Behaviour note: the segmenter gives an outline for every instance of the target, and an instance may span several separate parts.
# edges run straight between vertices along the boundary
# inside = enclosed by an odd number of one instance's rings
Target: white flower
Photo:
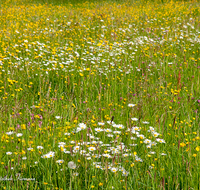
[[[115,135],[111,134],[107,134],[107,137],[113,137]]]
[[[13,153],[11,152],[6,152],[7,155],[11,155]]]
[[[87,129],[86,128],[86,124],[82,123],[80,123],[78,124],[81,130]]]
[[[43,149],[43,146],[37,146],[37,149]]]
[[[97,149],[94,147],[89,147],[89,149],[88,147],[89,151],[95,151]]]
[[[24,134],[20,133],[17,133],[16,136],[18,137],[20,137]]]
[[[65,150],[64,149],[64,153],[69,154],[72,152]]]
[[[112,158],[112,156],[108,154],[103,154],[101,155],[108,158]]]
[[[154,137],[158,137],[160,134],[156,132],[153,132],[152,130],[152,134]]]
[[[83,154],[87,152],[84,150],[80,150],[80,154]]]
[[[146,144],[151,143],[151,140],[147,139],[146,138],[143,142]]]
[[[50,152],[40,157],[45,158],[51,158],[55,156],[55,152],[50,151]]]
[[[115,173],[116,172],[118,171],[118,168],[113,167],[109,169],[111,170],[111,171]]]
[[[112,132],[112,130],[107,128],[108,129],[104,129],[105,132]]]
[[[102,167],[99,165],[95,165],[95,168],[101,169]]]
[[[80,149],[80,146],[75,146],[74,145],[73,150],[77,150],[76,151]]]
[[[138,138],[132,137],[131,136],[131,140],[136,140]]]
[[[145,121],[141,122],[144,124],[149,124],[149,122]]]
[[[76,164],[72,161],[68,162],[68,167],[71,169],[75,169],[76,168]]]
[[[134,104],[128,104],[128,107],[134,107],[136,105]]]
[[[121,131],[113,131],[114,134],[121,134]]]
[[[98,122],[98,125],[102,126],[106,124],[102,122]]]
[[[129,174],[129,172],[124,170],[122,173],[123,176],[128,176]]]
[[[110,122],[112,121],[107,121],[107,123],[111,125],[111,124],[114,125],[115,124],[114,121]]]
[[[11,135],[15,132],[11,131],[10,132],[6,132],[7,135]]]
[[[73,133],[77,133],[81,131],[82,130],[81,127],[77,127],[76,130],[77,131],[72,131]]]
[[[30,151],[34,149],[30,147],[31,148],[28,148],[26,149]]]
[[[131,155],[130,154],[126,154],[128,153],[124,154],[123,153],[123,157],[127,157]]]
[[[151,148],[152,145],[150,144],[145,147],[150,148]]]
[[[138,118],[131,118],[133,122],[134,121],[138,121]]]
[[[161,153],[161,155],[163,155],[164,156],[168,154],[162,153]]]
[[[129,144],[129,146],[137,146],[137,144]]]
[[[96,133],[97,132],[100,132],[105,131],[103,129],[99,128],[95,128]]]
[[[121,124],[119,124],[117,125],[114,126],[120,129],[124,129],[124,126]]]
[[[122,144],[120,145],[115,146],[120,150],[123,150],[125,147],[126,146]]]
[[[134,127],[132,127],[132,131],[130,132],[135,131],[140,131],[140,128],[136,126]]]
[[[73,176],[78,176],[80,174],[76,172],[75,173],[74,171]]]
[[[55,116],[56,119],[61,119],[61,116]]]
[[[59,142],[58,144],[62,146],[66,145],[66,143],[64,142]]]
[[[150,126],[149,128],[152,133],[155,129],[154,128]]]
[[[163,139],[157,138],[156,141],[161,143],[165,143],[165,141]]]
[[[62,164],[64,161],[65,160],[57,160],[56,163]]]
[[[28,158],[26,157],[22,157],[22,160],[26,160]]]
[[[145,136],[142,134],[137,134],[137,138],[138,137],[141,139],[145,139]]]

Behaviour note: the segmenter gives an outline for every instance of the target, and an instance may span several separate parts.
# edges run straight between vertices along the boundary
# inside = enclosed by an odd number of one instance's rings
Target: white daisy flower
[[[149,124],[149,122],[145,121],[141,122],[144,124]]]
[[[6,132],[7,135],[11,135],[15,132],[11,131],[10,132]]]
[[[113,137],[115,135],[111,134],[107,134],[107,137]]]
[[[74,146],[73,149],[74,150],[78,151],[80,148],[80,146]]]
[[[40,157],[45,158],[51,158],[55,156],[55,152],[50,151],[50,152]]]
[[[102,126],[106,124],[102,122],[98,122],[98,125]]]
[[[24,134],[20,133],[17,133],[16,136],[18,137],[20,137]]]
[[[134,104],[128,104],[128,107],[134,107],[136,105]]]
[[[156,141],[161,143],[165,143],[164,139],[157,138]]]
[[[95,151],[97,149],[94,147],[88,147],[89,151]]]
[[[132,121],[138,121],[138,118],[131,118]]]
[[[103,130],[106,132],[112,132],[112,130],[108,128]]]
[[[55,162],[60,164],[64,163],[64,160],[58,160]]]
[[[118,171],[118,168],[114,167],[110,168],[110,170],[114,173]]]
[[[37,146],[37,149],[43,149],[43,146]]]
[[[100,132],[105,131],[103,129],[99,128],[95,128],[96,133],[97,132]]]
[[[129,174],[129,172],[124,170],[122,173],[123,176],[128,176]]]
[[[87,129],[86,128],[86,124],[82,123],[80,123],[78,124],[81,130]]]
[[[146,138],[143,142],[146,144],[151,143],[151,140],[147,139]]]

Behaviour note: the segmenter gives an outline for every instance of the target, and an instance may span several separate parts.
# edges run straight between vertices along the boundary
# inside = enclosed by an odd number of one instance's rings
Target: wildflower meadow
[[[11,190],[93,190],[103,190],[168,189],[191,189],[195,190],[200,189],[200,49],[200,2],[196,0],[189,1],[167,0],[109,0],[105,1],[61,0],[6,0],[0,2],[0,189]]]

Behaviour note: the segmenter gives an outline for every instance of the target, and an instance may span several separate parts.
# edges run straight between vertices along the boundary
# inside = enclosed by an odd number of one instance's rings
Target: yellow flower
[[[134,165],[134,163],[132,163],[131,166],[132,168]]]
[[[200,149],[199,147],[196,147],[196,151],[199,151]]]
[[[180,142],[180,147],[182,147],[186,146],[186,145],[183,141],[181,144]]]
[[[99,186],[103,186],[103,182],[102,184],[100,181]]]

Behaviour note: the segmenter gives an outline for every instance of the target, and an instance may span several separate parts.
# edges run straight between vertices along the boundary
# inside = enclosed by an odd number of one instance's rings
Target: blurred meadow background
[[[96,189],[116,190],[127,189],[200,189],[200,136],[199,132],[200,122],[199,118],[200,100],[200,5],[199,1],[179,1],[153,0],[139,1],[125,0],[121,1],[113,0],[107,1],[23,0],[8,0],[1,1],[0,8],[0,160],[0,189],[47,189],[51,190]]]

